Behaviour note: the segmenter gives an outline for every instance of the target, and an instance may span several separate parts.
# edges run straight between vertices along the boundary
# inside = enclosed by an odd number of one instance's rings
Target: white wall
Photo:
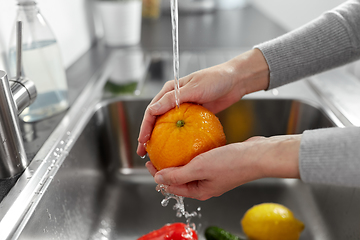
[[[68,67],[81,56],[84,52],[88,50],[95,35],[92,22],[93,20],[91,6],[92,0],[37,0],[38,5],[42,13],[49,23],[53,30],[58,40],[62,53],[64,66]],[[327,10],[331,9],[345,0],[249,0],[265,14],[278,23],[286,29],[291,30],[311,20]],[[10,33],[16,16],[16,0],[0,0],[1,11],[0,18],[0,54],[5,55],[10,37]],[[4,69],[2,61],[0,57],[0,69]]]
[[[59,43],[62,53],[64,65],[66,67],[70,66],[75,61],[90,47],[94,34],[92,19],[91,2],[88,0],[36,0],[36,1],[41,12],[51,27]],[[0,52],[5,53],[10,39],[11,30],[15,21],[17,5],[15,0],[0,0],[1,11],[0,18]],[[3,68],[2,63],[0,58],[0,69]]]
[[[324,12],[331,9],[346,1],[344,0],[250,0],[253,4],[265,14],[269,17],[275,21],[287,30],[292,30],[308,22],[322,14]]]

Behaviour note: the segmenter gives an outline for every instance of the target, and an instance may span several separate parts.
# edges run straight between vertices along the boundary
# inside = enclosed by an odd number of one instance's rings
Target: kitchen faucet
[[[26,155],[19,123],[18,115],[35,100],[37,94],[35,84],[27,78],[22,77],[21,69],[22,39],[22,22],[18,20],[16,27],[16,77],[9,80],[5,71],[0,71],[0,179],[5,179],[13,177],[19,174],[27,167],[30,162]]]

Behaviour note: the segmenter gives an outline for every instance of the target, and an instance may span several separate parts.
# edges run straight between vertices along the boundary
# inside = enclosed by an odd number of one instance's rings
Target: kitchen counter
[[[54,176],[71,149],[72,145],[97,107],[97,105],[103,98],[102,88],[107,79],[109,59],[116,53],[125,53],[132,50],[144,52],[148,54],[161,54],[165,53],[170,56],[172,48],[170,15],[163,14],[158,20],[143,19],[141,45],[129,48],[114,48],[106,47],[101,40],[94,44],[92,48],[67,70],[67,76],[69,87],[69,95],[71,106],[68,111],[32,125],[22,123],[25,145],[29,158],[33,159],[29,167],[22,176],[0,183],[0,196],[3,200],[0,204],[0,235],[5,234],[1,229],[6,229],[9,234],[20,234],[30,216],[42,198],[42,194],[50,184]],[[236,10],[216,11],[212,13],[179,15],[179,45],[182,58],[180,64],[181,76],[201,68],[211,65],[206,59],[214,55],[217,60],[225,60],[251,48],[256,44],[278,36],[286,32],[284,30],[250,5],[244,8]],[[326,78],[326,74],[294,83],[271,91],[251,94],[245,98],[255,98],[302,99],[322,108],[338,126],[356,125],[358,113],[354,114],[354,104],[344,112],[337,104],[347,105],[349,101],[344,98],[333,98],[333,89],[322,88],[320,78]],[[159,91],[164,81],[150,83],[145,81],[139,95],[132,98],[151,98]],[[346,81],[350,84],[357,86],[356,81]],[[58,153],[60,146],[64,148],[62,153]],[[354,99],[359,99],[355,95]],[[171,78],[170,74],[167,80]]]
[[[224,49],[245,48],[250,49],[252,46],[276,37],[285,33],[285,30],[265,16],[257,9],[250,5],[243,8],[234,10],[219,10],[211,13],[195,14],[179,14],[179,45],[180,51],[217,49],[226,48]],[[171,20],[169,13],[164,13],[158,20],[144,19],[142,23],[142,32],[141,47],[148,50],[172,50]]]

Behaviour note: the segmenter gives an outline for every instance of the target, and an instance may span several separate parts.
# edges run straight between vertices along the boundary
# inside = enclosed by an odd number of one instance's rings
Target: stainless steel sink
[[[19,239],[136,239],[142,235],[167,223],[185,220],[177,218],[172,207],[162,207],[160,203],[164,197],[155,190],[156,185],[144,166],[146,159],[142,159],[136,155],[137,138],[143,112],[150,100],[127,100],[104,102],[93,115],[55,176],[21,234]],[[185,199],[186,210],[193,211],[200,207],[201,218],[193,219],[198,226],[200,239],[204,239],[203,230],[210,225],[217,225],[242,236],[240,221],[246,210],[256,204],[267,202],[281,203],[290,208],[306,227],[300,239],[339,239],[324,217],[343,204],[337,201],[333,206],[326,197],[332,191],[326,186],[313,187],[293,179],[263,179],[239,187],[219,197],[204,201]],[[219,118],[223,125],[229,143],[244,140],[253,135],[261,135],[268,136],[282,134],[300,133],[307,129],[335,126],[333,122],[320,110],[304,102],[293,100],[267,100],[251,99],[240,101],[228,109],[218,114]],[[327,201],[327,213],[321,213],[323,202],[316,201],[318,194]],[[337,224],[343,224],[340,219],[332,219]],[[360,236],[357,228],[350,230]]]
[[[127,50],[120,50],[112,53],[103,66],[90,80],[72,106],[35,156],[31,163],[8,194],[0,204],[0,239],[136,239],[142,235],[167,223],[186,220],[176,218],[176,213],[171,206],[162,207],[160,203],[164,197],[155,190],[156,185],[144,166],[147,159],[142,159],[136,155],[137,138],[144,111],[150,100],[160,89],[166,80],[171,78],[171,54],[167,52],[152,52],[142,55],[137,52],[133,55]],[[240,221],[245,211],[254,205],[265,202],[274,202],[283,204],[291,209],[306,226],[301,236],[302,240],[360,239],[360,189],[308,184],[296,179],[262,179],[241,186],[219,197],[203,201],[185,198],[186,210],[195,211],[200,207],[201,218],[192,219],[197,225],[200,239],[205,240],[203,230],[210,225],[215,225],[242,236]],[[331,110],[325,104],[305,80],[270,91],[251,94],[218,115],[223,125],[228,143],[243,141],[254,135],[271,136],[281,134],[301,133],[305,130],[335,126],[344,126],[344,122]],[[182,68],[181,76],[189,73],[225,61],[242,50],[233,51],[185,52],[181,54],[180,59],[186,66]],[[139,67],[144,72],[115,90],[120,95],[103,93],[103,89],[112,85],[105,84],[108,80],[123,81],[124,68],[120,72],[118,66],[128,62],[124,57],[132,56],[141,61]],[[169,205],[175,204],[172,200]]]

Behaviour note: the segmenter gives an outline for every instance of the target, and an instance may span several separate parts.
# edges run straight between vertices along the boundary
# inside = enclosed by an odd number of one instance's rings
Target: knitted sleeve
[[[309,23],[304,26],[272,40],[258,45],[254,47],[259,49],[263,54],[269,66],[270,72],[270,78],[269,89],[271,89],[302,78],[354,61],[360,57],[360,0],[351,0],[346,2],[334,9],[325,13],[318,18]]]
[[[299,79],[354,61],[360,57],[360,0],[349,0],[331,11],[325,13],[313,21],[302,27],[270,41],[254,46],[262,52],[269,66],[270,72],[270,80],[269,89],[274,88]],[[360,127],[351,127],[349,128],[331,128],[305,131],[302,136],[299,157],[299,167],[301,179],[305,182],[312,183],[322,183],[354,187],[360,187]]]
[[[306,131],[303,134],[300,148],[299,159],[300,176],[304,182],[313,183],[320,183],[352,187],[360,187],[360,127],[348,127],[346,128],[331,128]]]

